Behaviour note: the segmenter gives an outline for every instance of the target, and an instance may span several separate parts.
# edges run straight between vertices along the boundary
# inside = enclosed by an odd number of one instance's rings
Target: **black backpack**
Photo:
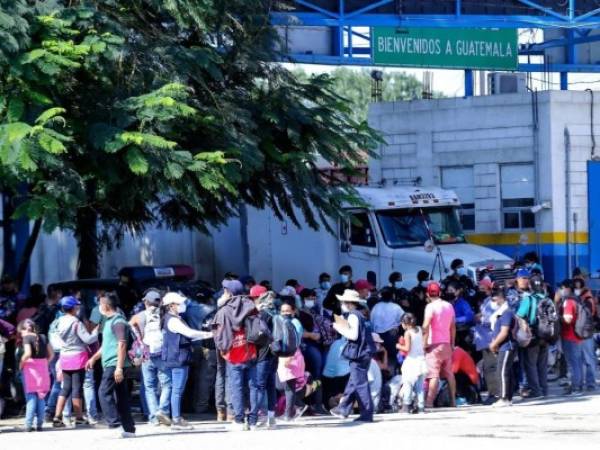
[[[246,317],[244,325],[247,341],[261,347],[269,345],[273,340],[271,332],[265,320],[257,314]]]
[[[594,333],[594,321],[593,312],[588,302],[583,302],[580,297],[576,297],[577,311],[577,316],[575,321],[574,328],[575,335],[581,339],[585,340],[593,337]]]
[[[535,329],[537,338],[552,345],[557,342],[560,336],[560,317],[556,306],[553,300],[547,297],[538,301],[536,316],[537,321]]]

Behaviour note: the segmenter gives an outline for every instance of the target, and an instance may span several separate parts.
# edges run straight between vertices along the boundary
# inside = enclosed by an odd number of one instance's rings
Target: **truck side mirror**
[[[348,253],[352,250],[352,246],[349,240],[343,240],[341,243],[341,252],[344,253]]]

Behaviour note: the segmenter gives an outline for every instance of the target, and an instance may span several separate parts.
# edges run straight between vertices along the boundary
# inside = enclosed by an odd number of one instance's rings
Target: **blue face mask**
[[[327,281],[325,281],[320,283],[321,289],[325,290],[329,290],[331,287],[331,283]]]
[[[284,319],[287,320],[292,320],[293,316],[290,314],[281,314]]]
[[[403,285],[403,281],[397,281],[393,283],[395,284],[394,285],[395,289],[402,289]]]
[[[467,276],[467,269],[464,267],[459,267],[458,269],[457,267],[456,273],[460,276]]]
[[[349,275],[345,274],[342,274],[340,277],[341,282],[344,283],[348,283],[350,279]]]

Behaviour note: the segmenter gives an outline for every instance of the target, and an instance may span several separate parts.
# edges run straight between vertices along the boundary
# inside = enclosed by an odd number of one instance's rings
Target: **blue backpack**
[[[376,352],[376,347],[372,335],[371,324],[359,313],[353,313],[358,317],[359,323],[359,334],[356,341],[348,341],[342,352],[342,356],[350,361],[360,361],[372,357]]]
[[[271,350],[274,355],[280,357],[289,357],[294,355],[300,346],[300,339],[292,320],[285,319],[284,317],[278,315],[273,318],[273,328]]]

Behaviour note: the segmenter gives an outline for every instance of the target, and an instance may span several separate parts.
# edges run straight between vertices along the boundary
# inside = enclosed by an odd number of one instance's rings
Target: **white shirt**
[[[398,305],[392,302],[385,302],[381,301],[376,304],[371,312],[370,318],[374,333],[384,333],[394,328],[400,327],[401,319],[404,314],[404,310]]]
[[[359,320],[356,314],[350,314],[347,320],[348,327],[334,323],[333,326],[336,331],[347,339],[351,341],[357,341],[359,334]]]
[[[180,334],[192,340],[200,340],[212,338],[213,334],[210,332],[195,330],[186,325],[181,319],[178,320],[168,320],[168,328],[170,332]]]

